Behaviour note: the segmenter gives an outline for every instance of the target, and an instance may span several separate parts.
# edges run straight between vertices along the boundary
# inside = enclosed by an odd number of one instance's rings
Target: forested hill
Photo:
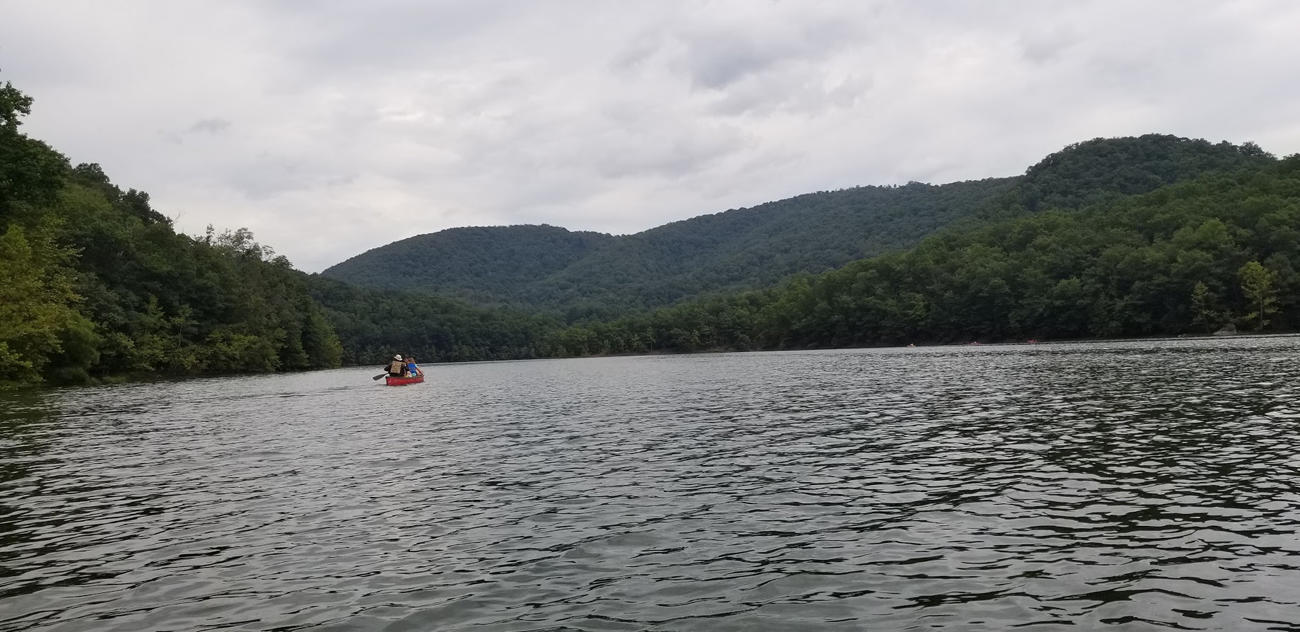
[[[95,163],[71,166],[65,156],[20,131],[21,118],[29,112],[32,100],[7,83],[0,85],[0,386],[46,382],[78,383],[104,377],[165,376],[306,369],[339,365],[343,349],[323,310],[307,292],[308,279],[242,229],[193,237],[176,233],[165,216],[152,208],[146,192],[119,189]]]
[[[432,295],[359,288],[322,277],[313,277],[312,290],[343,338],[347,357],[363,363],[394,344],[430,360],[493,359],[625,353],[811,348],[1040,339],[1044,340],[1161,335],[1204,335],[1231,324],[1241,330],[1292,331],[1300,327],[1300,156],[1278,161],[1247,148],[1245,162],[1137,195],[1109,196],[1102,202],[980,222],[932,235],[913,248],[853,262],[820,275],[798,277],[770,288],[691,299],[665,308],[567,328],[541,314],[478,309]]]
[[[798,273],[819,273],[859,259],[914,246],[925,237],[949,226],[972,228],[987,221],[1057,209],[1072,209],[1149,191],[1206,174],[1262,166],[1273,159],[1253,144],[1237,145],[1153,134],[1134,138],[1096,139],[1066,147],[1030,167],[1023,176],[935,185],[873,186],[807,194],[767,204],[695,217],[624,237],[570,232],[547,226],[454,229],[408,239],[369,251],[322,272],[328,277],[371,287],[422,291],[466,298],[481,304],[503,304],[558,313],[571,322],[603,319],[713,293],[765,287]]]
[[[414,238],[361,255],[323,275],[304,275],[243,229],[192,236],[177,233],[144,192],[117,187],[96,164],[71,165],[65,156],[19,130],[32,100],[6,83],[0,87],[0,386],[46,382],[77,383],[107,378],[282,371],[379,362],[395,353],[416,354],[424,361],[482,360],[661,351],[798,348],[981,340],[1052,339],[1205,333],[1226,325],[1268,332],[1300,329],[1300,156],[1279,161],[1252,144],[1234,145],[1160,136],[1087,141],[1053,154],[1015,178],[822,192],[686,220],[622,238],[542,226],[456,229]],[[360,287],[331,278],[344,269],[377,287]],[[472,306],[455,295],[496,306]]]
[[[813,193],[744,209],[737,209],[675,222],[632,235],[621,237],[530,288],[529,305],[563,307],[568,321],[601,318],[643,308],[660,306],[703,294],[767,286],[796,273],[819,273],[861,258],[908,247],[934,231],[974,212],[1009,186],[1009,179],[990,179],[937,186],[917,183],[900,186],[867,186],[837,191]]]
[[[1274,161],[1272,156],[1250,141],[1237,146],[1225,141],[1213,144],[1205,140],[1183,138],[1170,135],[1149,134],[1138,137],[1095,139],[1070,145],[1033,165],[1008,193],[994,201],[983,217],[1017,215],[1051,209],[1072,209],[1151,191],[1166,185],[1193,179],[1211,173],[1263,166]]]
[[[322,272],[323,276],[369,287],[422,291],[469,299],[481,304],[502,304],[565,313],[569,320],[610,317],[632,310],[663,305],[708,292],[761,287],[798,272],[817,273],[863,257],[913,245],[927,234],[975,211],[1009,190],[1012,179],[991,179],[938,186],[916,183],[900,186],[872,186],[807,194],[750,208],[735,209],[676,222],[631,235],[617,237],[595,233],[573,233],[546,225],[453,229],[407,239],[361,254]]]
[[[324,276],[372,288],[404,290],[423,289],[443,295],[460,297],[479,303],[523,303],[529,288],[589,255],[596,249],[615,240],[614,236],[593,232],[574,232],[547,225],[518,225],[514,226],[456,228],[404,239],[353,257],[326,270]]]
[[[546,348],[553,353],[572,355],[666,351],[785,349],[1040,339],[1049,340],[1145,336],[1205,335],[1225,327],[1268,332],[1300,329],[1300,155],[1280,161],[1264,160],[1255,167],[1211,174],[1135,196],[1120,197],[1072,211],[1046,211],[934,236],[909,251],[859,261],[816,277],[797,279],[775,288],[687,302],[647,314],[571,328],[553,336]]]

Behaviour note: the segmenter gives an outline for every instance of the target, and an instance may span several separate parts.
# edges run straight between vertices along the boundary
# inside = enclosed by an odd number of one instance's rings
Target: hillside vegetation
[[[1248,142],[1238,146],[1225,141],[1214,145],[1204,140],[1182,138],[1170,135],[1149,134],[1139,137],[1096,139],[1071,145],[1046,157],[1029,168],[1010,194],[995,202],[991,211],[1034,212],[1051,209],[1073,209],[1152,191],[1165,185],[1197,178],[1206,174],[1261,166],[1273,162],[1273,157],[1253,143]]]
[[[1077,211],[1053,210],[930,237],[914,249],[857,262],[823,275],[800,278],[773,289],[691,302],[643,315],[568,329],[556,335],[552,349],[567,355],[656,351],[738,350],[1194,334],[1206,335],[1226,325],[1254,331],[1291,331],[1300,326],[1300,156],[1275,163],[1269,159],[1257,167],[1214,173],[1137,196],[1118,197]]]
[[[633,235],[615,237],[596,233],[573,233],[546,225],[453,229],[403,240],[368,252],[325,270],[321,275],[367,287],[424,291],[469,299],[481,304],[510,305],[565,313],[570,320],[615,315],[629,310],[663,305],[698,294],[738,288],[761,287],[798,272],[820,272],[862,257],[912,245],[935,229],[970,214],[994,196],[1007,191],[1010,180],[994,179],[937,186],[915,183],[900,187],[863,187],[839,191],[814,193],[750,208],[732,210],[668,224]]]
[[[317,276],[310,280],[310,294],[321,305],[333,327],[343,341],[345,364],[378,364],[395,353],[415,355],[423,362],[498,360],[550,357],[557,355],[548,338],[562,326],[555,319],[519,311],[477,307],[461,301],[424,293],[364,288]]]
[[[62,154],[20,132],[21,118],[29,112],[32,100],[7,83],[0,87],[0,386],[41,382],[78,383],[111,376],[178,375],[286,370],[338,366],[343,348],[321,309],[307,292],[307,277],[255,241],[247,230],[208,233],[198,238],[175,233],[169,220],[151,207],[147,193],[117,188],[94,163],[71,166]]]
[[[542,226],[455,229],[409,239],[354,258],[325,275],[304,275],[243,229],[179,235],[142,191],[118,188],[96,164],[71,165],[59,152],[19,131],[32,100],[5,83],[0,103],[0,385],[84,382],[110,378],[280,371],[381,362],[394,353],[415,354],[423,361],[465,361],[627,353],[770,349],[1159,335],[1205,334],[1228,325],[1250,331],[1294,331],[1300,324],[1300,156],[1277,160],[1253,144],[1234,145],[1156,135],[1086,141],[1054,153],[1015,178],[823,192],[686,220],[622,238]],[[329,278],[359,274],[371,288]]]
[[[372,288],[398,290],[421,290],[482,304],[527,303],[530,288],[616,239],[609,235],[592,232],[572,232],[556,226],[512,226],[455,228],[404,239],[353,257],[326,270],[322,276]]]
[[[1137,138],[1097,139],[1069,146],[1030,167],[1023,176],[937,185],[873,186],[809,194],[744,209],[736,209],[675,222],[632,235],[616,237],[594,233],[573,233],[547,225],[454,229],[407,239],[370,251],[323,271],[324,276],[368,287],[419,291],[463,298],[482,305],[506,305],[552,313],[571,323],[600,320],[707,295],[766,287],[799,273],[820,273],[863,258],[909,248],[944,227],[967,229],[988,221],[1031,214],[1050,209],[1074,209],[1145,192],[1207,173],[1229,171],[1268,163],[1272,159],[1255,145],[1214,144],[1164,135],[1149,135]]]
[[[651,311],[628,309],[620,316],[563,327],[555,316],[470,308],[417,292],[395,295],[353,288],[332,296],[316,293],[335,317],[366,311],[365,322],[337,323],[346,344],[364,330],[365,349],[376,349],[390,339],[412,340],[410,348],[436,359],[569,356],[590,354],[740,350],[1157,335],[1205,334],[1226,325],[1267,332],[1300,327],[1300,286],[1294,266],[1300,245],[1296,159],[1279,162],[1252,144],[1236,145],[1153,135],[1138,138],[1095,140],[1073,145],[1029,168],[1026,175],[1007,182],[962,183],[1002,188],[973,211],[910,248],[858,260],[819,274],[803,274],[760,290],[706,293]],[[732,211],[673,224],[617,242],[619,248],[650,242],[671,252],[717,253],[689,239],[692,229],[745,218]],[[680,270],[671,263],[608,277],[610,285],[628,284],[641,292]],[[420,308],[430,322],[456,322],[456,327],[430,329],[407,323],[391,326],[382,320],[383,305]],[[616,247],[608,243],[550,278],[576,277]],[[944,187],[911,186],[857,190],[889,196],[909,187],[922,197]],[[796,198],[778,203],[805,209],[810,201]],[[367,311],[347,306],[362,297],[373,307]],[[816,243],[808,243],[799,257],[816,257]],[[573,291],[597,293],[572,280]],[[667,236],[685,233],[682,246]],[[622,266],[642,265],[649,255]]]
[[[561,308],[567,321],[599,319],[649,307],[661,306],[699,295],[767,286],[793,274],[822,272],[860,258],[910,246],[928,234],[974,212],[994,196],[1008,189],[1007,178],[938,185],[914,183],[899,187],[866,187],[808,194],[747,209],[732,210],[675,222],[626,237],[621,237],[543,280],[528,293],[528,305]]]

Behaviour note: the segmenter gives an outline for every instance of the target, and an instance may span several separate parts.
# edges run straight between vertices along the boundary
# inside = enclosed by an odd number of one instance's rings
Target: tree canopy
[[[1253,144],[1236,145],[1153,134],[1134,138],[1096,139],[1071,145],[1030,167],[1023,176],[937,185],[871,186],[806,194],[753,207],[704,215],[624,236],[572,232],[546,225],[454,229],[407,239],[361,254],[322,272],[325,276],[369,287],[420,291],[465,299],[484,306],[509,306],[552,314],[570,323],[606,320],[633,312],[727,292],[768,287],[796,274],[819,274],[863,258],[905,250],[945,227],[967,231],[987,222],[1052,210],[1069,210],[1143,193],[1208,173],[1258,167],[1274,160]]]
[[[568,328],[555,334],[556,347],[569,354],[766,349],[1203,334],[1228,324],[1266,331],[1290,331],[1300,326],[1300,214],[1300,156],[1253,169],[1213,173],[1141,195],[1114,198],[1077,211],[1055,210],[937,234],[908,251],[862,260],[822,275],[797,278],[776,288],[694,301],[610,322]]]
[[[33,101],[6,82],[0,98],[0,384],[73,383],[128,377],[283,371],[381,362],[394,353],[415,354],[424,362],[507,359],[624,353],[770,349],[1212,333],[1228,325],[1256,331],[1291,331],[1300,323],[1300,156],[1278,160],[1252,144],[1234,145],[1156,135],[1080,142],[1051,155],[1016,178],[819,192],[749,208],[723,211],[621,237],[543,226],[455,229],[404,240],[356,257],[320,275],[305,275],[243,228],[191,236],[178,233],[143,191],[118,188],[97,164],[71,165],[63,155],[20,130]]]
[[[168,218],[151,207],[148,194],[132,189],[121,191],[95,163],[70,166],[64,156],[19,131],[22,116],[29,112],[31,100],[6,83],[0,98],[0,279],[0,383],[79,382],[112,377],[296,370],[339,365],[343,347],[320,306],[307,293],[307,277],[254,241],[245,229],[193,237],[175,232]]]
[[[823,272],[857,259],[913,245],[930,232],[971,214],[1010,186],[1011,179],[993,179],[936,186],[918,183],[901,186],[867,187],[812,193],[762,205],[701,216],[625,236],[575,232],[548,226],[524,226],[453,229],[406,239],[365,253],[323,271],[324,276],[370,287],[421,291],[462,298],[483,306],[506,305],[550,313],[569,321],[601,319],[711,293],[767,286],[793,274]]]

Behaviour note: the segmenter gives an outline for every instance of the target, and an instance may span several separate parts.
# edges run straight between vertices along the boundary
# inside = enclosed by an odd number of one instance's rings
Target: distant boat
[[[424,381],[424,376],[420,375],[419,376],[407,377],[397,377],[389,376],[385,378],[386,384],[388,386],[400,386],[421,383]]]

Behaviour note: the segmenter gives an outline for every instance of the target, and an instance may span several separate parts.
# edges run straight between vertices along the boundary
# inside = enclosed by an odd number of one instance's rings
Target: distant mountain
[[[1168,135],[1149,134],[1138,137],[1100,138],[1070,145],[1031,166],[1009,194],[999,199],[989,211],[1036,212],[1049,209],[1074,209],[1131,195],[1147,193],[1163,186],[1193,179],[1209,173],[1259,167],[1272,162],[1273,157],[1252,142],[1236,145],[1224,141],[1216,144],[1200,139],[1189,139]]]
[[[1023,176],[935,185],[871,186],[806,194],[775,202],[696,217],[626,236],[571,231],[546,225],[452,229],[399,241],[364,253],[323,271],[325,277],[369,287],[418,291],[465,298],[481,305],[506,305],[557,312],[570,322],[602,319],[711,294],[769,286],[793,274],[820,273],[860,259],[912,247],[931,234],[950,227],[972,228],[990,220],[1057,209],[1068,210],[1145,192],[1207,174],[1260,166],[1273,158],[1253,144],[1212,143],[1166,135],[1147,135],[1139,137],[1091,140],[1066,147],[1030,167]]]
[[[602,318],[631,309],[659,306],[707,293],[767,286],[793,274],[822,272],[861,258],[911,246],[930,233],[968,215],[1008,189],[1012,179],[991,179],[938,186],[918,183],[901,186],[872,186],[807,194],[780,201],[687,219],[617,239],[542,281],[528,295],[530,304],[563,306],[569,319]]]
[[[32,99],[6,81],[0,83],[0,390],[46,383],[81,383],[138,376],[178,377],[187,375],[290,371],[339,366],[344,349],[323,308],[308,294],[308,276],[291,268],[289,261],[257,243],[246,228],[218,233],[210,227],[202,238],[176,232],[167,216],[153,208],[146,192],[118,187],[94,162],[73,166],[64,154],[20,131],[21,119],[30,113]]]
[[[627,236],[568,231],[550,226],[522,226],[452,229],[414,237],[369,251],[323,271],[323,276],[364,286],[429,292],[465,298],[481,304],[502,304],[568,310],[570,318],[611,315],[622,311],[662,305],[706,292],[762,286],[799,272],[818,273],[856,259],[907,246],[956,219],[968,215],[1011,187],[1012,179],[993,179],[936,186],[912,182],[905,186],[865,187],[807,194],[785,200],[693,218]]]
[[[324,276],[367,287],[401,290],[420,290],[467,299],[479,303],[523,303],[528,289],[587,256],[601,246],[616,240],[614,236],[593,232],[575,232],[547,225],[517,225],[511,226],[455,228],[401,240],[351,258],[324,271]]]
[[[1258,166],[1216,173],[1071,210],[1056,210],[986,222],[964,230],[946,230],[909,250],[854,262],[818,276],[794,279],[774,287],[686,301],[652,311],[560,330],[535,347],[554,355],[631,354],[655,352],[798,349],[911,344],[1207,335],[1227,327],[1269,333],[1294,332],[1300,329],[1300,154],[1280,160],[1263,159]]]

